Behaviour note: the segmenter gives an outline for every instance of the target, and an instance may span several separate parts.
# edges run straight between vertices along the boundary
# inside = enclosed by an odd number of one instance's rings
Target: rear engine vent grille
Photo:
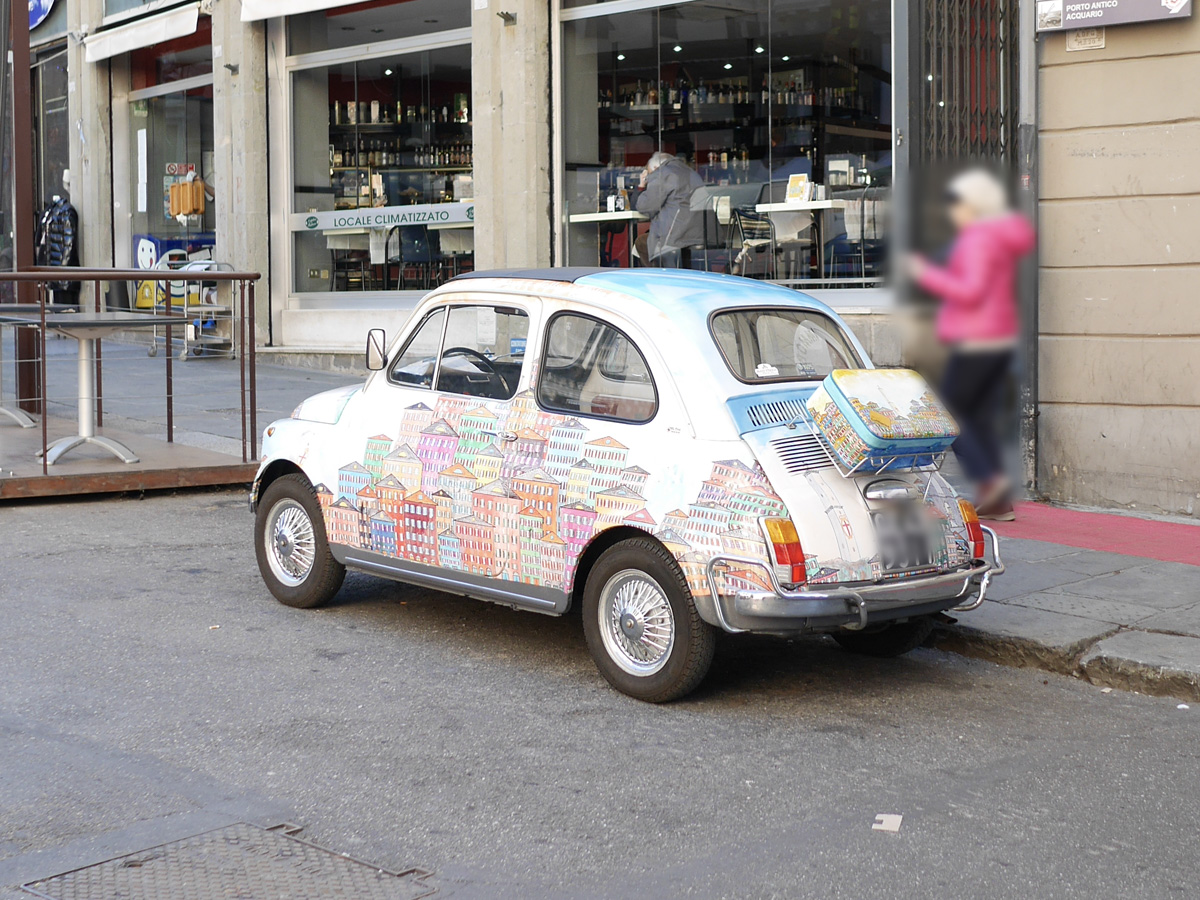
[[[778,455],[786,470],[793,474],[832,466],[831,459],[816,435],[810,434],[802,434],[794,436],[771,440],[770,445]]]
[[[750,422],[757,427],[774,424],[781,424],[794,421],[804,413],[804,401],[800,399],[782,399],[782,400],[760,403],[749,406],[746,411]]]

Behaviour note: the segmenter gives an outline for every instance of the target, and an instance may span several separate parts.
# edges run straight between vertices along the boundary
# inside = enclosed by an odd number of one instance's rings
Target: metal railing
[[[254,272],[201,270],[113,269],[74,267],[38,267],[12,272],[0,272],[0,284],[33,283],[37,289],[37,303],[0,303],[0,324],[36,331],[36,358],[17,340],[17,410],[0,409],[26,428],[33,424],[27,413],[41,416],[41,473],[46,476],[53,461],[47,421],[47,334],[54,330],[80,339],[79,392],[80,439],[89,438],[87,425],[102,426],[104,418],[102,337],[124,330],[152,324],[156,342],[158,328],[165,329],[167,349],[165,356],[166,443],[175,443],[175,415],[172,341],[174,329],[186,329],[191,317],[174,309],[168,284],[165,302],[145,311],[135,308],[132,298],[129,309],[112,309],[104,300],[103,284],[115,282],[178,282],[189,283],[230,283],[232,295],[231,346],[238,361],[241,459],[246,464],[257,458],[257,387],[255,341],[255,288],[261,274]],[[64,311],[63,306],[52,302],[53,284],[79,284],[78,313]],[[96,337],[76,337],[93,327]],[[84,351],[85,340],[94,348],[90,357]],[[74,329],[69,315],[78,315]],[[86,292],[93,294],[89,302],[83,298]],[[179,309],[195,310],[195,304]],[[85,381],[92,390],[84,391]]]

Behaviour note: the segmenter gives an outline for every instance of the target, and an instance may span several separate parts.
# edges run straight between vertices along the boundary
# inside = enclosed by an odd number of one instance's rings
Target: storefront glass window
[[[144,97],[130,102],[130,166],[132,256],[135,267],[150,268],[164,261],[175,263],[211,257],[215,236],[216,176],[214,172],[213,91],[211,83]],[[212,56],[207,27],[182,40],[130,53],[131,81],[134,91],[166,85],[184,79],[212,74]]]
[[[886,243],[885,210],[891,182],[891,53],[890,6],[887,0],[753,0],[737,9],[703,0],[655,9],[590,16],[604,5],[565,0],[567,6],[591,6],[587,16],[563,23],[563,134],[567,259],[571,264],[632,265],[680,265],[801,284],[871,285],[880,279]],[[648,221],[634,214],[641,174],[656,152],[675,158],[650,180]]]
[[[33,69],[33,82],[36,171],[37,181],[35,202],[44,207],[50,204],[55,196],[62,196],[65,192],[62,181],[64,172],[69,166],[68,93],[67,54],[63,49],[37,62]]]
[[[473,256],[473,206],[470,59],[470,45],[462,45],[299,70],[292,74],[293,127],[293,235],[294,289],[301,292],[421,289],[471,267]]]

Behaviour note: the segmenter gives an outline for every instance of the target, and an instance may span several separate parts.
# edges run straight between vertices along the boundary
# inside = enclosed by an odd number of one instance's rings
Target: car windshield
[[[753,308],[721,311],[712,316],[712,334],[733,376],[744,382],[753,383],[822,379],[835,369],[861,368],[862,364],[849,338],[833,320],[819,312],[790,308]]]

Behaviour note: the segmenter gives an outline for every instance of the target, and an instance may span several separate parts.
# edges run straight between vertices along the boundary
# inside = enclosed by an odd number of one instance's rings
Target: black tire
[[[284,605],[295,608],[315,608],[329,601],[339,591],[345,576],[345,568],[333,558],[328,545],[321,509],[311,483],[302,474],[294,473],[277,478],[264,491],[257,508],[255,528],[255,551],[261,575],[271,593]],[[289,578],[283,551],[273,552],[268,542],[268,531],[276,528],[276,518],[286,513],[302,532],[304,527],[302,513],[307,516],[307,522],[311,529],[311,563],[303,573]],[[297,561],[297,568],[303,570],[302,559]],[[287,559],[296,551],[294,544]]]
[[[604,678],[618,690],[636,699],[656,703],[671,701],[690,693],[708,673],[714,654],[716,630],[699,616],[684,576],[674,558],[658,542],[648,538],[633,538],[617,543],[602,554],[588,574],[583,596],[582,611],[585,637],[592,657]],[[650,663],[639,663],[632,655],[621,650],[622,645],[657,655]],[[643,619],[635,609],[638,598],[645,598],[650,610]],[[664,651],[639,636],[651,631],[649,639],[667,645]],[[600,622],[602,605],[610,610],[604,615],[608,628]],[[663,637],[663,629],[670,627],[670,638]]]
[[[847,650],[852,652],[873,657],[888,658],[899,656],[909,652],[922,645],[932,632],[934,625],[933,616],[920,616],[901,623],[892,624],[875,631],[840,631],[832,633],[834,640]]]

